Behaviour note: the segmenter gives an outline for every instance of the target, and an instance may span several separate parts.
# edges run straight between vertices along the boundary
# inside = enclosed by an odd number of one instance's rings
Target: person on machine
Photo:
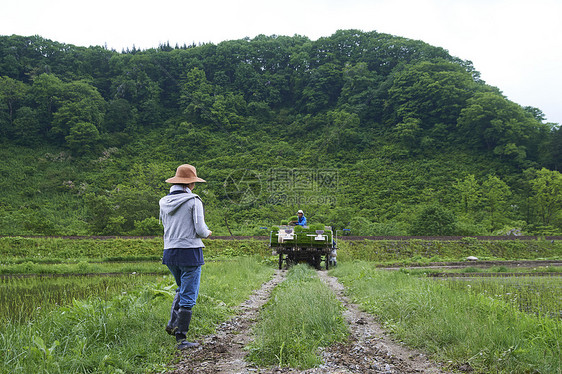
[[[305,216],[304,215],[303,210],[298,210],[297,214],[298,218],[298,221],[294,223],[297,225],[304,226],[308,225],[307,224],[307,220]]]

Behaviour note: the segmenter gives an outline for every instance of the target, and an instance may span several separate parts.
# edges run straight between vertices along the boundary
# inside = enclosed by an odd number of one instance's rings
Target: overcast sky
[[[128,47],[147,49],[168,42],[172,45],[210,42],[215,43],[259,35],[304,35],[313,40],[332,35],[337,29],[358,29],[364,31],[376,31],[419,40],[447,49],[453,56],[472,61],[484,81],[499,88],[509,99],[523,106],[533,106],[542,110],[548,122],[562,123],[562,0],[297,0],[163,0],[159,1],[101,0],[90,2],[71,0],[17,0],[3,3],[0,15],[0,35],[38,35],[58,42],[83,46],[104,45],[120,52]]]

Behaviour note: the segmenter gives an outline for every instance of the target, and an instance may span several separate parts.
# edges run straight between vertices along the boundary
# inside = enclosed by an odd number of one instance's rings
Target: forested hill
[[[157,199],[167,192],[166,180],[180,163],[192,163],[207,182],[196,187],[206,204],[208,223],[216,234],[256,234],[303,209],[311,221],[352,229],[357,234],[487,234],[517,228],[533,234],[562,232],[560,173],[556,171],[562,156],[562,134],[554,124],[545,124],[541,109],[521,106],[505,98],[499,89],[484,83],[470,61],[459,60],[445,50],[423,42],[380,33],[343,30],[315,41],[302,36],[262,36],[213,44],[174,46],[164,45],[148,50],[111,51],[101,47],[79,47],[35,37],[0,36],[0,133],[2,148],[0,215],[0,234],[159,234]]]

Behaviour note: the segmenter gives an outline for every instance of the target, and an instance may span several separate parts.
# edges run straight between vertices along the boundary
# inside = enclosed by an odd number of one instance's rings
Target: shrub
[[[424,236],[437,235],[441,236],[454,235],[456,231],[456,219],[454,214],[439,205],[431,205],[422,210],[415,219],[410,230],[412,235],[422,235]]]
[[[134,225],[135,225],[134,233],[137,235],[150,236],[162,235],[163,230],[162,226],[160,222],[157,218],[153,217],[149,217],[141,221],[135,221]]]

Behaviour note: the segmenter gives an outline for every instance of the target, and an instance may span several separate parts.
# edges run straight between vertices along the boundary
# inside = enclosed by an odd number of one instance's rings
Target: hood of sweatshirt
[[[181,205],[190,200],[194,198],[199,198],[199,196],[195,194],[190,192],[182,193],[167,195],[160,199],[159,203],[161,211],[161,215],[164,214],[172,216],[176,213]]]

